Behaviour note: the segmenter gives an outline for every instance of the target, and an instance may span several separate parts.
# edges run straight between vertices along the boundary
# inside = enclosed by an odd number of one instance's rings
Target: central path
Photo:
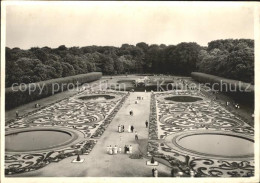
[[[45,167],[36,171],[18,175],[19,176],[44,176],[87,177],[151,177],[152,173],[151,171],[153,167],[146,165],[147,158],[139,159],[130,159],[128,154],[123,154],[123,149],[124,145],[133,145],[133,154],[142,152],[145,153],[147,148],[148,130],[145,125],[145,121],[149,120],[150,108],[150,101],[151,93],[139,92],[131,93],[108,127],[101,137],[89,155],[84,155],[80,156],[86,160],[82,163],[70,163],[76,157],[69,157],[57,163],[52,163]],[[112,155],[108,155],[106,152],[106,147],[110,145],[113,147],[116,145],[122,147],[122,154]],[[170,176],[170,168],[161,164],[155,168],[157,168],[159,172],[159,176]],[[128,125],[134,125],[134,131],[138,131],[139,140],[135,141],[135,134],[128,132]],[[125,125],[125,132],[121,133],[117,132],[118,125]],[[134,104],[138,96],[143,97],[143,100],[138,100],[139,104]],[[129,110],[133,110],[134,115],[130,117]]]

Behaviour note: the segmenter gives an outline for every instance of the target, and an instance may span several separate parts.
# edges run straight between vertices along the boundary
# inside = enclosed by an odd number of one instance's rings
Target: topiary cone
[[[76,161],[80,161],[80,157],[78,153]]]
[[[151,162],[153,165],[154,163],[154,157],[152,155]]]

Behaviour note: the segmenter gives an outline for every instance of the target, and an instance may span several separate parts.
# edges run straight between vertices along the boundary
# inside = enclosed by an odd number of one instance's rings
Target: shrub
[[[218,83],[217,85],[213,85],[215,86],[214,89],[220,89],[221,84],[222,86],[222,91],[228,92],[232,92],[235,88],[236,86],[236,91],[241,92],[248,93],[246,94],[254,95],[254,85],[252,85],[249,83],[247,83],[236,80],[229,79],[213,75],[197,72],[192,72],[191,75],[191,77],[201,83],[208,83],[212,86],[214,83]],[[231,86],[227,88],[225,88],[225,85],[229,86]],[[230,88],[230,87],[231,87],[231,91]],[[240,86],[240,90],[239,88]]]
[[[24,104],[49,96],[53,94],[54,94],[53,87],[55,82],[55,85],[58,89],[55,93],[68,90],[72,85],[67,84],[71,83],[75,85],[78,81],[78,83],[82,84],[98,80],[102,77],[102,73],[98,72],[92,72],[92,73],[76,75],[75,76],[71,76],[43,81],[36,83],[33,84],[35,85],[29,84],[25,85],[26,89],[25,91],[21,91],[18,86],[14,87],[6,88],[5,93],[5,105],[6,109],[10,109],[18,106]],[[43,88],[42,93],[40,93],[40,87]],[[33,86],[37,86],[35,90],[33,91]],[[29,88],[31,89],[31,93],[29,93]]]

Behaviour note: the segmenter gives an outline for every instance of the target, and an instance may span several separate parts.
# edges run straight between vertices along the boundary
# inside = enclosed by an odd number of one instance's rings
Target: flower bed
[[[92,138],[97,138],[101,137],[101,136],[104,132],[115,116],[116,114],[122,106],[129,95],[130,94],[128,94],[124,96],[113,110],[107,117],[104,121],[98,128],[91,137]]]
[[[157,116],[156,101],[155,96],[153,93],[151,96],[150,110],[149,125],[149,139],[152,140],[157,140],[158,138],[158,133],[157,120]]]
[[[51,151],[47,153],[24,154],[6,155],[5,156],[5,175],[9,175],[18,173],[22,173],[36,170],[44,167],[50,163],[53,162],[58,162],[63,159],[72,156],[79,154],[87,154],[92,150],[96,143],[96,141],[94,140],[88,140],[81,142],[67,148],[54,151]]]

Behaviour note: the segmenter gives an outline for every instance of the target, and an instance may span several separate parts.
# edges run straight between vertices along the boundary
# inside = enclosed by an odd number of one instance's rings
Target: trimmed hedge
[[[102,77],[102,73],[100,72],[92,72],[92,73],[76,75],[67,77],[48,80],[30,84],[23,85],[22,89],[21,91],[20,86],[10,87],[11,88],[6,88],[5,93],[5,105],[6,109],[10,109],[26,103],[46,97],[72,88],[78,83],[81,85],[85,83],[87,83],[98,80]],[[40,92],[42,88],[42,92],[40,94]]]
[[[236,80],[229,79],[213,75],[197,72],[192,72],[191,75],[191,77],[201,83],[208,83],[212,86],[214,83],[218,83],[218,85],[215,85],[214,89],[220,89],[220,86],[222,83],[222,87],[224,91],[229,92],[233,92],[234,89],[237,88],[237,91],[241,93],[245,93],[249,94],[254,95],[254,85],[252,85],[249,83],[247,83]],[[230,86],[226,90],[225,86],[226,85]],[[240,89],[239,91],[239,87],[240,85]],[[230,89],[231,86],[231,90]]]

